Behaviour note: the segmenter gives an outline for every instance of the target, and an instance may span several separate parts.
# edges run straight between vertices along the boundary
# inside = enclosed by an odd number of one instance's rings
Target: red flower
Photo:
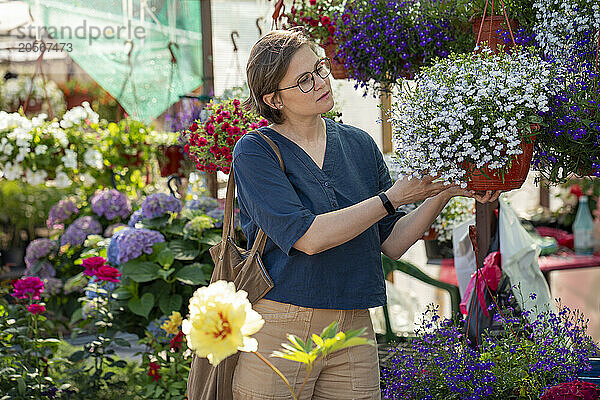
[[[259,126],[259,125],[255,123],[251,123],[249,127],[252,130],[254,130],[258,128]]]
[[[259,125],[262,127],[266,126],[270,123],[265,119],[261,119],[259,122]]]
[[[226,174],[229,174],[230,172],[230,168],[228,167],[222,167],[222,172]]]
[[[316,5],[316,0],[309,0],[310,5],[314,5],[312,6]]]
[[[195,122],[193,123],[192,123],[189,129],[191,132],[195,132],[198,128],[198,124]]]
[[[162,378],[158,371],[160,369],[160,365],[158,363],[154,362],[150,362],[149,365],[149,370],[147,374],[147,375],[152,377],[153,381],[157,381]]]
[[[106,261],[107,260],[102,257],[88,257],[82,261],[82,266],[85,268],[84,275],[90,276],[95,276],[97,271],[101,266],[105,265]]]
[[[214,134],[215,130],[214,125],[211,123],[207,123],[205,127],[205,131],[210,135]]]
[[[238,99],[234,99],[233,101],[233,105],[236,107],[238,107],[240,105],[240,101]]]
[[[27,309],[30,313],[35,315],[43,313],[46,310],[44,305],[34,303],[27,306]]]
[[[568,382],[559,384],[550,388],[542,395],[541,400],[557,400],[570,399],[593,400],[598,399],[600,395],[600,389],[597,385],[587,382],[577,381]]]
[[[325,26],[329,26],[331,22],[331,19],[327,16],[322,16],[321,15],[320,20],[324,27]]]
[[[335,31],[335,27],[333,25],[329,25],[328,30],[330,34],[330,35],[334,35]]]
[[[227,137],[226,142],[229,146],[233,146],[235,143],[235,142],[232,138],[228,138]]]
[[[232,162],[233,156],[231,154],[227,154],[225,157],[226,161],[228,162]]]
[[[228,111],[224,111],[222,114],[224,118],[228,118],[228,120],[231,116],[230,112]]]
[[[178,334],[170,341],[170,349],[177,351],[181,348],[182,344],[182,340],[184,336],[183,332],[180,330]]]
[[[189,153],[189,144],[185,144],[184,147],[184,151],[187,153]]]
[[[96,272],[96,276],[98,280],[117,283],[119,282],[119,278],[121,274],[117,268],[112,267],[108,265],[102,265]]]
[[[578,200],[583,194],[583,192],[581,188],[578,184],[573,184],[570,189],[570,193],[576,196]]]
[[[222,123],[223,121],[223,117],[222,115],[218,115],[215,120],[218,123]]]
[[[309,22],[309,24],[313,27],[319,26],[318,25],[318,21],[314,19],[310,19]]]
[[[222,147],[224,148],[221,148],[221,154],[224,155],[228,155],[230,152],[230,148],[226,147]]]
[[[204,146],[208,144],[208,143],[207,139],[203,137],[199,137],[197,141],[197,144],[200,146]]]
[[[30,298],[34,300],[39,300],[41,294],[44,290],[44,284],[39,277],[28,277],[21,279],[17,280],[14,284],[14,291],[11,295],[16,298],[21,299],[25,299]]]
[[[230,127],[231,126],[228,122],[224,122],[221,127],[221,128],[223,131],[227,131]]]

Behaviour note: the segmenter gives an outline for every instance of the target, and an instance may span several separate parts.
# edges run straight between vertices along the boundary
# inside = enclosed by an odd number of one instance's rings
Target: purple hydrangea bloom
[[[165,238],[160,232],[147,229],[126,228],[114,235],[109,248],[109,253],[111,253],[110,248],[113,247],[113,243],[114,241],[117,247],[116,264],[120,265],[129,261],[137,258],[143,254],[152,254],[152,247],[155,243],[164,242]],[[113,250],[114,255],[115,250]]]
[[[100,223],[90,216],[84,216],[77,219],[69,226],[61,237],[61,242],[60,240],[61,247],[68,243],[72,246],[81,246],[85,241],[88,235],[95,234],[100,235],[103,230]]]
[[[30,242],[26,249],[25,262],[28,268],[30,268],[39,260],[51,254],[55,254],[58,247],[56,241],[48,239],[37,239],[31,242]]]
[[[138,209],[131,215],[128,224],[128,226],[133,228],[134,226],[135,228],[135,224],[143,219],[142,214],[142,210],[140,209]]]
[[[34,274],[32,271],[33,267],[36,266],[37,262],[26,268],[24,272],[23,276],[34,276],[38,277],[42,279],[52,278],[56,275],[56,271],[52,264],[45,260],[40,262],[42,263]]]
[[[209,216],[217,221],[214,222],[215,228],[221,228],[223,227],[224,215],[224,209],[222,208],[215,208],[205,213]],[[239,218],[237,218],[238,212],[234,212],[234,227],[237,229],[241,229],[241,223]]]
[[[156,193],[148,196],[146,198],[142,204],[141,209],[143,218],[154,218],[159,217],[168,212],[178,213],[182,207],[181,202],[173,196],[162,193]]]
[[[74,202],[68,199],[63,199],[53,206],[50,210],[48,218],[46,222],[48,228],[51,229],[57,227],[73,215],[78,213],[80,211],[77,207]]]
[[[125,219],[130,215],[132,210],[130,202],[126,195],[115,189],[106,189],[95,194],[91,200],[91,210],[99,216],[105,216],[109,221],[118,217]]]
[[[124,228],[112,235],[107,251],[107,259],[109,263],[114,265],[118,265],[119,245],[120,238],[128,231],[131,229],[129,228]]]
[[[219,202],[214,198],[206,196],[203,196],[197,199],[191,200],[185,203],[185,208],[192,210],[199,210],[203,212],[207,212],[214,209],[219,207]]]

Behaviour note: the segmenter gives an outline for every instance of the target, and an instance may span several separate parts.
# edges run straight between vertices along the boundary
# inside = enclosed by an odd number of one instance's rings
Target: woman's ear
[[[267,94],[263,95],[263,101],[270,107],[274,109],[278,109],[278,110],[283,108],[283,104],[281,100],[280,96],[276,95],[278,94],[274,92]]]

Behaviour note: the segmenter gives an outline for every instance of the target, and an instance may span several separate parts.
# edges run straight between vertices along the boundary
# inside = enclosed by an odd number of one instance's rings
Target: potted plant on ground
[[[324,49],[327,56],[331,61],[333,77],[337,79],[344,79],[348,77],[348,72],[344,66],[343,60],[337,57],[338,48],[338,44],[335,40],[334,35],[337,28],[337,19],[343,11],[346,0],[294,0],[291,11],[284,16],[287,18],[287,27],[302,26],[310,37],[320,46]]]
[[[439,59],[430,67],[426,67],[416,76],[416,86],[413,90],[407,85],[392,108],[393,140],[400,173],[419,178],[425,174],[438,175],[442,181],[477,190],[508,190],[520,187],[524,181],[530,164],[534,132],[541,121],[538,112],[548,111],[548,88],[551,72],[548,64],[525,48],[511,54],[493,55],[489,50],[475,56],[471,54],[453,54],[445,59]]]

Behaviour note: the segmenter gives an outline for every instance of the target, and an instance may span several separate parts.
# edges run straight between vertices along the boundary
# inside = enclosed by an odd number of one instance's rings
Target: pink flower
[[[102,266],[106,264],[106,260],[102,257],[90,257],[85,259],[84,259],[82,263],[83,267],[85,268],[84,275],[90,276],[95,276],[98,269]]]
[[[27,309],[31,314],[36,315],[40,314],[45,312],[46,310],[44,305],[34,303],[27,306]]]
[[[12,294],[13,297],[20,299],[25,299],[30,298],[35,300],[39,300],[41,294],[44,290],[44,284],[39,277],[28,277],[19,280],[15,282],[14,287],[14,291]]]
[[[103,281],[118,283],[119,281],[119,277],[122,275],[117,268],[112,267],[108,265],[100,266],[96,272],[96,276],[98,280]]]
[[[266,126],[270,123],[265,119],[261,119],[259,122],[259,125],[262,127]]]
[[[238,107],[240,105],[240,101],[238,99],[234,99],[233,101],[233,105],[236,107]]]

